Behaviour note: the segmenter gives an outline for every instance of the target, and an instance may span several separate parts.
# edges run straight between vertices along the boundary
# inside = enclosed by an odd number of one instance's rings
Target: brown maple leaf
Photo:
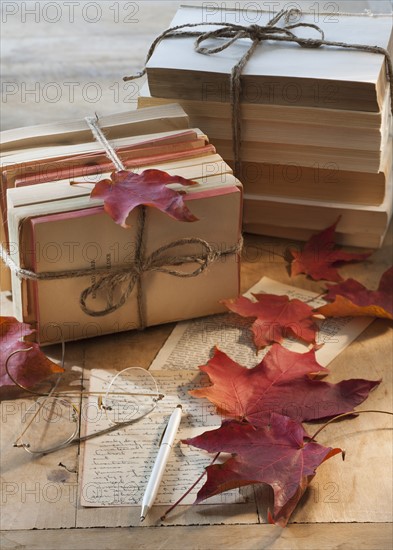
[[[198,220],[184,203],[182,193],[168,188],[167,185],[176,183],[185,186],[193,185],[197,183],[179,176],[171,176],[164,171],[153,169],[148,169],[139,174],[128,171],[113,172],[110,179],[103,179],[96,184],[91,194],[91,198],[102,198],[104,202],[104,209],[117,223],[127,228],[126,220],[130,212],[139,205],[151,206],[156,208],[177,220],[185,222],[192,222]]]
[[[9,369],[13,378],[20,384],[25,387],[31,387],[53,374],[63,372],[61,367],[47,358],[45,354],[40,351],[38,344],[24,341],[24,338],[34,333],[34,330],[28,324],[19,322],[13,317],[0,317],[0,386],[15,386],[14,382],[7,373],[6,368],[6,361],[12,353],[18,350],[32,348],[31,350],[24,353],[15,354],[9,361]]]
[[[235,421],[225,421],[220,428],[206,432],[183,442],[212,453],[225,452],[235,455],[222,464],[207,466],[207,480],[197,495],[196,503],[231,489],[255,483],[266,483],[272,487],[274,494],[274,502],[273,521],[284,527],[297,504],[316,472],[316,467],[342,450],[337,448],[327,448],[309,439],[302,425],[283,415],[272,413],[268,424],[257,428],[249,424]]]
[[[304,354],[290,351],[275,343],[260,363],[252,369],[245,368],[216,348],[214,355],[200,370],[208,374],[213,385],[190,391],[190,394],[196,397],[205,397],[214,404],[220,412],[229,417],[248,421],[255,426],[260,426],[265,424],[272,411],[288,416],[297,421],[310,421],[330,417],[350,411],[366,399],[370,391],[381,382],[358,379],[345,380],[335,384],[316,379],[316,374],[325,375],[329,371],[317,363],[314,349]]]
[[[335,247],[335,230],[340,218],[338,218],[336,222],[321,232],[311,237],[306,243],[302,251],[291,249],[289,251],[293,258],[291,265],[291,277],[303,273],[315,280],[326,280],[338,282],[343,280],[337,270],[338,264],[345,262],[362,261],[371,255],[371,252],[363,253],[349,253]]]
[[[253,294],[257,301],[254,302],[245,297],[222,301],[228,309],[244,317],[252,317],[256,318],[251,328],[253,333],[255,346],[258,350],[274,342],[281,343],[285,337],[293,337],[304,342],[315,344],[316,335],[318,328],[313,319],[314,311],[309,305],[297,299],[290,300],[288,296],[282,296],[271,294]]]
[[[324,299],[334,302],[320,307],[316,311],[328,317],[365,316],[393,319],[393,265],[382,276],[377,290],[369,290],[359,282],[353,279],[348,279],[343,282],[336,285],[328,285],[329,289]]]

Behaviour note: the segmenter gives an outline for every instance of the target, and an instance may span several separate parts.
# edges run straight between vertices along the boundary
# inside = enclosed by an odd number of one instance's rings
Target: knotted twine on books
[[[55,271],[36,273],[28,269],[20,268],[1,245],[0,250],[0,256],[3,261],[19,278],[36,281],[69,279],[90,276],[94,276],[96,281],[87,288],[83,290],[79,298],[79,304],[83,312],[92,317],[98,317],[107,315],[115,311],[124,305],[136,286],[139,328],[144,329],[146,325],[146,317],[144,303],[143,274],[149,272],[161,272],[175,277],[188,278],[196,277],[206,270],[212,263],[231,255],[240,253],[242,246],[242,239],[234,245],[224,250],[218,250],[205,240],[197,237],[188,237],[179,239],[158,248],[146,257],[144,240],[146,219],[146,206],[138,206],[138,214],[135,247],[135,256],[134,261],[131,265]],[[117,171],[125,170],[124,165],[107,139],[98,124],[98,119],[93,117],[85,118],[95,138],[103,147],[108,157],[114,165]],[[106,306],[100,310],[92,310],[87,304],[88,298],[102,292],[106,298]],[[198,245],[201,249],[201,254],[181,254],[179,249],[187,245]],[[190,272],[173,269],[175,267],[188,264],[197,264],[196,268]],[[115,298],[115,293],[119,294],[120,289],[120,298]]]
[[[240,178],[241,170],[241,98],[242,90],[241,75],[246,65],[259,45],[266,40],[281,42],[293,42],[304,48],[318,48],[322,46],[327,46],[345,49],[350,49],[383,55],[385,59],[387,78],[390,84],[391,102],[391,110],[393,114],[393,66],[389,52],[383,47],[326,40],[324,32],[318,25],[311,23],[301,23],[289,24],[291,17],[301,15],[301,10],[294,8],[280,10],[265,26],[254,24],[248,26],[219,22],[206,22],[185,24],[172,27],[166,30],[155,39],[149,49],[143,70],[135,75],[124,77],[125,81],[132,80],[143,76],[146,72],[146,66],[159,43],[167,38],[197,37],[194,47],[197,53],[210,55],[224,51],[237,40],[247,38],[251,40],[251,45],[239,61],[232,69],[230,77],[230,95],[232,126],[232,143],[236,176]],[[320,38],[303,38],[296,35],[291,31],[296,28],[313,28],[320,34]],[[211,31],[180,31],[180,29],[190,28],[207,25],[221,27]],[[215,47],[203,47],[202,43],[210,39],[227,39]],[[279,21],[284,17],[284,26],[278,26]]]

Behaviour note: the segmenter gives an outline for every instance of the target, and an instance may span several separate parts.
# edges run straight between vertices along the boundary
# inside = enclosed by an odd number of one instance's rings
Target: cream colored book
[[[272,224],[272,225],[257,222],[255,223],[244,223],[244,231],[248,233],[283,239],[286,239],[292,243],[299,241],[306,241],[316,234],[316,230],[294,227],[283,227]],[[348,233],[336,232],[335,240],[338,244],[346,246],[354,247],[379,249],[383,244],[389,231],[388,226],[381,235],[361,232],[353,234]]]
[[[86,176],[113,169],[112,162],[101,148],[96,148],[86,151],[87,143],[76,146],[72,146],[72,151],[66,151],[61,147],[30,150],[21,154],[25,160],[21,162],[20,155],[15,155],[11,158],[3,159],[1,186],[3,190],[18,186],[26,186],[63,179],[67,177],[72,179],[82,174]],[[208,144],[208,138],[197,129],[189,129],[179,132],[167,132],[142,136],[138,139],[132,138],[124,138],[113,142],[119,157],[126,168],[133,169],[151,164],[163,163],[168,160],[190,159],[204,155],[216,153],[214,147]]]
[[[283,164],[257,163],[245,162],[241,164],[241,170],[239,175],[244,187],[245,193],[253,195],[270,195],[291,198],[329,202],[351,203],[376,206],[383,203],[392,169],[392,149],[390,140],[389,155],[385,169],[377,173],[358,172],[340,170],[339,165],[333,162],[317,163],[310,167],[301,166],[295,163],[287,165]]]
[[[385,198],[381,206],[369,206],[339,203],[338,202],[324,203],[317,201],[294,199],[286,199],[279,197],[261,196],[245,194],[244,199],[244,230],[252,232],[259,226],[276,226],[286,228],[297,228],[301,230],[307,230],[320,231],[332,224],[341,216],[336,230],[340,233],[350,235],[369,234],[379,238],[384,235],[392,217],[393,189],[392,177],[390,177]],[[294,233],[293,238],[297,238]]]
[[[20,164],[39,162],[46,159],[53,161],[66,158],[71,156],[103,153],[103,149],[102,145],[94,141],[68,145],[60,145],[54,146],[36,147],[29,149],[20,149],[14,150],[8,155],[4,155],[1,159],[3,170],[9,167],[16,167]],[[112,147],[121,152],[123,147],[128,147],[135,146],[135,148],[141,147],[148,148],[153,144],[157,145],[157,140],[164,139],[167,144],[175,144],[181,141],[193,140],[195,137],[194,133],[187,128],[179,134],[178,130],[173,130],[127,137],[111,140]],[[207,139],[205,135],[199,131],[198,137]]]
[[[389,107],[390,99],[390,89],[387,88],[381,110],[373,112],[317,107],[305,107],[297,105],[271,105],[243,102],[241,109],[242,120],[285,123],[296,124],[300,121],[308,125],[330,126],[374,130],[379,130],[387,117],[391,116]],[[200,126],[192,121],[197,121],[202,117],[210,117],[231,120],[231,108],[230,103],[220,101],[196,100],[178,97],[176,101],[187,113],[190,119],[190,126]],[[175,100],[150,95],[148,80],[142,85],[138,98],[138,108],[143,108],[170,104]]]
[[[107,138],[111,140],[126,137],[155,133],[172,130],[178,130],[189,127],[187,115],[180,106],[172,103],[164,106],[147,108],[142,110],[128,111],[105,116],[99,118],[99,123]],[[0,139],[2,151],[1,156],[14,150],[50,146],[62,146],[95,141],[85,120],[81,120],[66,121],[7,130],[0,133]]]
[[[241,110],[242,128],[242,139],[246,142],[288,144],[336,148],[355,149],[369,151],[380,151],[382,146],[386,142],[392,127],[390,88],[388,85],[381,111],[377,113],[293,106],[254,104],[242,104]],[[191,125],[202,128],[209,136],[211,140],[226,139],[232,134],[232,127],[230,105],[217,102],[176,99],[188,113]],[[149,105],[163,105],[173,100],[151,97],[149,92],[148,83],[144,84],[137,104],[141,107]]]
[[[243,162],[278,164],[293,164],[310,168],[331,163],[335,164],[340,170],[347,171],[371,173],[375,174],[386,170],[390,154],[391,141],[387,140],[381,151],[365,151],[357,149],[313,146],[305,146],[294,144],[261,143],[242,141],[241,146],[241,158]],[[232,139],[211,139],[218,152],[227,162],[234,161]]]
[[[304,48],[295,43],[264,41],[253,54],[243,70],[242,77],[242,100],[247,103],[281,104],[377,112],[381,109],[387,86],[385,59],[382,54],[324,46],[317,48]],[[159,97],[229,102],[229,76],[233,68],[249,48],[250,40],[237,40],[222,52],[209,55],[200,54],[194,50],[194,37],[162,39],[147,65],[147,71],[151,95]],[[391,16],[348,15],[337,13],[320,17],[318,23],[328,41],[377,46],[387,49],[391,54],[393,49],[392,24]],[[248,27],[250,23],[266,26],[273,14],[271,6],[253,11],[251,6],[246,10],[225,9],[206,10],[204,6],[181,6],[170,24],[171,27],[191,23],[202,23],[192,30],[211,31],[215,29],[214,24],[206,27],[205,23],[226,22]],[[319,39],[320,35],[316,30],[298,27],[292,31],[302,37]],[[295,23],[315,24],[315,13],[303,13],[301,18],[296,18]],[[217,47],[217,41],[209,40],[203,46]],[[284,24],[282,19],[277,26]]]

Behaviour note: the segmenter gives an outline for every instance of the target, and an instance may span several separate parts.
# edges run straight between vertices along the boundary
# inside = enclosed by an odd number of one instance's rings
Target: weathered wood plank
[[[56,530],[38,531],[18,531],[3,533],[0,546],[5,550],[46,550],[50,548],[73,548],[73,550],[122,550],[127,547],[136,550],[182,550],[186,547],[190,550],[209,549],[275,550],[343,550],[390,550],[393,532],[391,523],[381,524],[338,524],[333,526],[328,524],[308,525],[292,525],[285,529],[270,525],[250,526],[232,525],[204,527],[200,526],[159,529],[154,528],[108,529],[81,529],[62,531]]]

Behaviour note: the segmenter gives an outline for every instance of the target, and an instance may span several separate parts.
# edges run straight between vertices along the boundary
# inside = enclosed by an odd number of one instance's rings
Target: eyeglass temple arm
[[[31,351],[34,348],[30,347],[31,348],[24,348],[16,350],[9,355],[6,360],[5,365],[5,369],[7,374],[14,383],[17,386],[31,394],[38,395],[24,386],[23,386],[15,380],[13,376],[12,376],[8,367],[8,363],[13,356],[19,353]],[[45,402],[42,402],[28,424],[26,426],[24,430],[18,436],[15,441],[14,446],[18,446],[16,444],[21,438],[25,433],[32,423],[40,411]],[[55,384],[47,396],[47,397],[51,397],[58,385],[61,377],[59,377]],[[62,360],[63,362],[64,357],[63,355]]]
[[[13,376],[10,371],[8,367],[9,362],[12,357],[18,353],[31,351],[33,348],[32,346],[28,348],[23,348],[16,350],[9,355],[6,360],[5,365],[5,369],[7,374],[14,384],[30,394],[37,395],[36,392],[33,391],[19,383]],[[65,356],[65,342],[62,330],[60,326],[61,338],[62,351],[61,360],[61,367],[64,372]],[[49,393],[47,397],[51,396],[58,385],[62,376],[60,375],[57,380],[54,386]],[[52,323],[52,326],[59,326],[53,323]]]
[[[88,435],[79,437],[72,440],[66,443],[55,448],[42,453],[40,454],[50,454],[57,451],[67,447],[73,445],[79,444],[94,438],[128,426],[138,422],[153,411],[155,407],[153,409],[149,410],[142,416],[127,422],[116,424],[105,429]]]

